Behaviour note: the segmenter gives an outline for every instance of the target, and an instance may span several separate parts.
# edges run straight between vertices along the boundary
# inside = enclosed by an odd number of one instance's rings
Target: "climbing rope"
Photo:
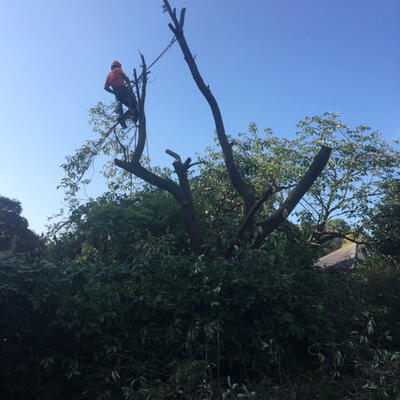
[[[147,67],[146,72],[159,61],[159,60],[172,46],[175,42],[177,40],[175,36],[174,36],[168,45],[154,61]]]
[[[143,77],[143,73],[147,73],[150,69],[152,67],[159,61],[162,57],[172,46],[175,42],[177,40],[175,36],[171,39],[171,40],[169,44],[167,46],[160,54],[146,69],[140,76],[139,78],[139,82]],[[131,83],[134,83],[134,81],[131,81]]]

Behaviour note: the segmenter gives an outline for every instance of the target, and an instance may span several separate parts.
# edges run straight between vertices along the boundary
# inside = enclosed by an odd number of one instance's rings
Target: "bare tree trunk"
[[[188,178],[188,170],[191,164],[191,159],[187,157],[186,162],[182,163],[180,156],[170,150],[166,150],[166,153],[175,158],[173,165],[179,181],[181,192],[181,198],[179,201],[183,214],[186,231],[189,232],[189,236],[192,249],[198,254],[202,251],[203,240],[197,220],[191,191]]]

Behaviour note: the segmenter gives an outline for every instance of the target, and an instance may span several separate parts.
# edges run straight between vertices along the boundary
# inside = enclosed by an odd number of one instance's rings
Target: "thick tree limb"
[[[359,242],[355,239],[350,237],[349,235],[355,235],[361,233],[356,231],[352,232],[346,232],[344,233],[332,231],[326,231],[322,233],[321,234],[321,239],[316,243],[315,244],[321,245],[327,242],[332,239],[336,238],[340,238],[344,239],[358,243],[362,243],[364,242]]]
[[[198,88],[205,98],[209,105],[214,119],[218,139],[222,149],[225,163],[231,182],[242,198],[245,204],[246,213],[251,209],[255,202],[255,195],[253,189],[242,177],[233,156],[232,148],[227,138],[219,106],[210,89],[205,83],[199,71],[193,56],[189,48],[183,33],[183,26],[184,22],[185,8],[182,9],[179,22],[174,8],[174,12],[170,6],[168,0],[163,0],[165,8],[168,12],[173,22],[169,24],[171,31],[175,34],[187,64],[192,74],[192,76]]]
[[[191,247],[197,254],[201,254],[203,245],[203,241],[199,225],[198,224],[192,196],[188,178],[188,167],[191,161],[190,157],[182,164],[181,158],[178,154],[170,150],[166,150],[166,153],[175,158],[173,163],[174,169],[178,177],[180,193],[180,200],[175,196],[182,209],[186,231],[187,231],[190,241]]]
[[[287,198],[275,213],[257,225],[262,228],[262,232],[258,234],[255,240],[255,246],[259,247],[267,236],[273,232],[278,227],[282,224],[297,205],[304,195],[311,187],[314,182],[322,172],[328,161],[331,153],[331,148],[324,146],[322,146],[306,173],[296,186],[289,194]]]
[[[197,254],[202,254],[203,250],[203,242],[201,232],[197,220],[190,188],[187,176],[187,167],[180,161],[175,161],[173,164],[179,180],[179,185],[172,180],[167,178],[162,178],[148,170],[137,162],[126,162],[115,158],[114,163],[121,168],[122,168],[140,178],[146,182],[155,186],[172,194],[180,206],[182,211],[186,231],[189,237],[191,248]]]
[[[354,234],[361,233],[356,231],[343,233],[337,232],[331,231],[333,232],[327,231],[323,233],[323,238],[317,243],[311,243],[311,244],[316,246],[320,246],[332,239],[337,238],[345,239],[354,243],[361,244],[368,244],[368,242],[362,240],[358,240],[348,235]]]
[[[141,55],[142,60],[141,87],[141,91],[139,87],[140,80],[137,76],[136,71],[134,71],[134,83],[136,87],[138,94],[138,110],[139,114],[138,119],[138,139],[131,162],[132,164],[138,163],[143,153],[146,141],[147,134],[146,125],[146,118],[144,110],[144,105],[146,93],[147,80],[147,76],[146,65],[143,55]]]
[[[175,196],[173,197],[179,197],[179,187],[173,180],[166,178],[162,178],[152,172],[148,170],[137,162],[126,162],[115,158],[114,162],[118,167],[122,168],[140,178],[146,182],[169,192]]]

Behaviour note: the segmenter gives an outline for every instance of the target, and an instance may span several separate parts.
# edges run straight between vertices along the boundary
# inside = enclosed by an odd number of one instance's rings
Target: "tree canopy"
[[[0,252],[11,251],[21,251],[19,252],[33,251],[39,244],[38,238],[32,231],[28,229],[28,222],[25,218],[21,216],[22,208],[21,204],[18,200],[13,200],[3,196],[0,196]]]

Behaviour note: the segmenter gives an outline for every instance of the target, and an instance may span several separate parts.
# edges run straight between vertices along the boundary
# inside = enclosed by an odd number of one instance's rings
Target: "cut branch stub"
[[[181,161],[181,160],[180,156],[176,153],[169,149],[167,149],[165,150],[166,154],[167,154],[174,158],[175,158],[175,160]]]
[[[180,155],[167,148],[166,153],[174,158],[173,166],[178,178],[180,191],[180,199],[178,201],[181,207],[183,214],[185,226],[190,240],[192,249],[198,254],[201,254],[203,250],[203,241],[199,224],[198,224],[188,177],[188,166],[192,160],[189,157],[183,164]]]
[[[176,30],[171,22],[170,24],[169,22],[168,26],[172,32],[173,32],[176,37],[177,35],[177,34]]]
[[[186,8],[182,8],[180,16],[179,25],[181,30],[183,30],[185,16],[186,10]]]

